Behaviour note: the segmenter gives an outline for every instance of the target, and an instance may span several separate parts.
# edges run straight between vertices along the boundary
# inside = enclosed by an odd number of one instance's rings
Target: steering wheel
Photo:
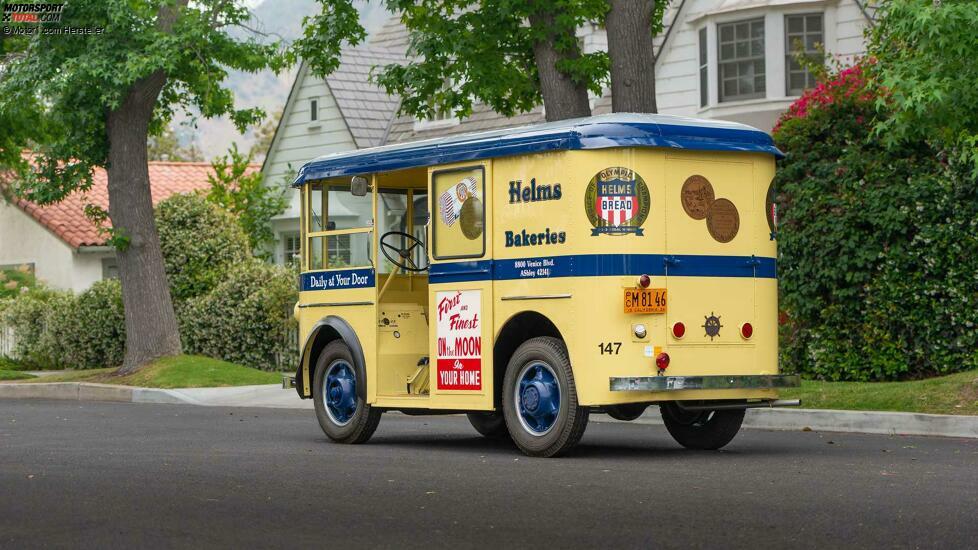
[[[400,268],[408,271],[417,272],[422,272],[428,270],[429,266],[426,262],[423,267],[420,267],[413,261],[411,253],[415,248],[420,247],[425,252],[424,257],[427,258],[426,248],[422,242],[412,235],[398,231],[389,231],[381,236],[380,243],[380,247],[383,254],[391,263]],[[391,237],[399,237],[411,244],[405,248],[401,248],[387,241]]]

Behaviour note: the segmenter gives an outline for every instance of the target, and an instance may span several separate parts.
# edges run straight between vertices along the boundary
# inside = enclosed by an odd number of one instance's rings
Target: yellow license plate
[[[656,314],[661,313],[666,313],[667,309],[667,290],[663,288],[652,288],[648,289],[626,289],[624,292],[624,313]]]

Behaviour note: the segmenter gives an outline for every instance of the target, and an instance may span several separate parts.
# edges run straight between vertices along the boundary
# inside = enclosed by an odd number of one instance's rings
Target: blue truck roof
[[[653,114],[616,113],[484,132],[462,134],[420,141],[402,143],[330,154],[316,158],[302,166],[293,184],[297,187],[310,180],[384,172],[402,169],[558,150],[584,150],[623,147],[654,147],[706,151],[727,151],[767,153],[781,159],[784,155],[776,148],[769,134],[749,126],[732,122]]]

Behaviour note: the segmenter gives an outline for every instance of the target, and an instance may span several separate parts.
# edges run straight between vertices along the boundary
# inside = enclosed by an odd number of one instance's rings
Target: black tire
[[[664,424],[672,437],[680,444],[688,449],[699,450],[717,450],[730,443],[740,430],[746,410],[685,411],[672,402],[659,404]]]
[[[635,420],[641,416],[649,405],[645,403],[635,403],[633,404],[629,404],[611,405],[603,407],[604,411],[611,417],[617,420],[624,421],[631,421]]]
[[[359,395],[355,395],[355,412],[343,416],[338,419],[331,415],[326,403],[324,387],[324,380],[330,367],[342,369],[345,364],[352,373],[355,384],[365,384],[366,380],[362,371],[356,367],[349,347],[342,340],[335,340],[326,346],[320,354],[316,364],[313,387],[313,398],[317,418],[322,429],[328,438],[335,442],[353,444],[366,442],[373,434],[379,423],[382,411],[374,409],[363,400]]]
[[[511,437],[516,444],[526,455],[538,457],[553,457],[566,452],[578,443],[588,425],[589,409],[579,405],[571,366],[565,345],[560,339],[549,337],[537,337],[524,342],[515,352],[509,362],[503,383],[503,409],[506,426]],[[548,387],[556,386],[558,396],[551,401],[559,403],[556,414],[549,423],[549,428],[534,432],[520,412],[516,393],[522,376],[531,373],[530,368],[543,373],[541,365],[547,367]],[[546,402],[535,389],[538,398],[527,410],[539,411],[538,406]],[[523,394],[518,400],[531,402],[530,394]]]
[[[470,423],[476,431],[485,437],[493,439],[508,439],[509,435],[502,412],[483,412],[467,413],[467,417]]]

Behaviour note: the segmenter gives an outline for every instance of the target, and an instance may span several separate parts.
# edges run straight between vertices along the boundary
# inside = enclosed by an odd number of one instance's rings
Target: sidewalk
[[[257,407],[268,408],[313,409],[313,400],[300,400],[294,390],[284,390],[278,385],[264,385],[218,388],[155,389],[88,383],[60,382],[23,384],[11,383],[0,384],[0,398],[89,400],[141,403],[187,404],[202,406]],[[891,412],[785,409],[749,409],[743,425],[747,428],[774,430],[804,430],[899,435],[913,435],[978,438],[978,416],[962,416]],[[657,407],[652,406],[635,422],[642,424],[662,424]],[[598,413],[590,418],[596,422],[620,422]]]

